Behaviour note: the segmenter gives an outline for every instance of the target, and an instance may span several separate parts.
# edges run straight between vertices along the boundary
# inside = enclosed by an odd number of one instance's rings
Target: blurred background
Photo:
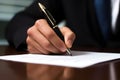
[[[11,19],[14,15],[16,13],[22,10],[33,2],[33,0],[0,0],[0,45],[7,45],[8,44],[6,40],[5,41],[4,31],[6,26],[9,21],[10,19],[11,21]]]

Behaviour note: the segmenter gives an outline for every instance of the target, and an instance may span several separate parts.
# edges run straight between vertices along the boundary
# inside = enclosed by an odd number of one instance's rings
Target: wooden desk
[[[120,64],[118,60],[115,64],[114,62],[115,70],[115,78],[117,79],[111,79],[110,72],[110,64],[108,63],[100,64],[87,68],[81,69],[65,67],[55,66],[45,65],[29,64],[13,62],[8,61],[4,61],[0,60],[0,80],[120,80]],[[16,54],[27,53],[25,52],[19,52],[14,49],[14,48],[7,46],[0,46],[0,54],[2,55],[9,54],[13,53],[11,54],[15,54],[18,53]]]

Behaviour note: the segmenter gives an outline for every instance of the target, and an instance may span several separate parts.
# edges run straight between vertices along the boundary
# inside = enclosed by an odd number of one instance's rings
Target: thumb
[[[63,34],[65,43],[68,48],[71,48],[75,39],[75,35],[74,32],[73,32],[67,27],[61,27],[60,30],[62,33]]]

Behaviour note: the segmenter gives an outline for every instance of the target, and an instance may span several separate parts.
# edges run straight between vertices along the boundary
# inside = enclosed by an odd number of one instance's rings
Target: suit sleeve
[[[32,26],[34,25],[35,21],[39,19],[44,18],[42,15],[42,14],[39,9],[38,5],[38,1],[37,0],[35,1],[28,7],[24,10],[20,12],[17,13],[8,24],[5,31],[5,36],[9,44],[10,45],[14,47],[18,50],[26,50],[27,46],[26,41],[27,33],[27,29]],[[60,22],[63,18],[63,16],[64,15],[60,16],[62,13],[62,11],[60,11],[60,3],[57,2],[57,0],[56,1],[54,0],[39,0],[39,2],[43,3],[52,13],[55,17],[54,18],[58,21],[56,22]],[[58,14],[61,13],[60,15]]]

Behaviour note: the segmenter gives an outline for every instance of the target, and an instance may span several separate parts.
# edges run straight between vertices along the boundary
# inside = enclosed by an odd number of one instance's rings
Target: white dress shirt
[[[112,15],[112,24],[111,22],[113,33],[115,31],[115,27],[117,18],[119,13],[119,8],[120,0],[111,0],[111,4],[112,12],[111,17]]]

